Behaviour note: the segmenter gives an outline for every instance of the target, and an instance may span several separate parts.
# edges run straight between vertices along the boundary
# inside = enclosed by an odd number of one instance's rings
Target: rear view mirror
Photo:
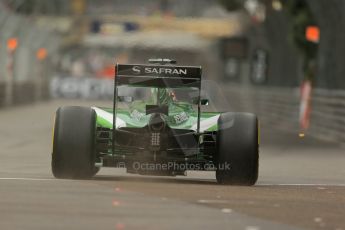
[[[201,105],[208,105],[209,104],[209,100],[207,99],[201,99],[200,102]]]
[[[200,104],[203,105],[208,105],[209,104],[209,100],[207,99],[202,98],[201,100],[200,98]],[[198,105],[199,103],[199,98],[193,98],[192,102],[194,103],[192,104]]]
[[[121,102],[129,103],[133,102],[133,97],[129,96],[118,96],[118,100]]]

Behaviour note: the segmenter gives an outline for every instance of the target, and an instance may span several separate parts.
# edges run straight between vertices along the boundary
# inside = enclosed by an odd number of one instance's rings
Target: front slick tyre
[[[216,176],[217,182],[221,184],[240,185],[250,186],[255,184],[258,178],[259,141],[258,139],[259,133],[258,120],[256,115],[248,113],[222,113],[218,121],[218,125],[219,129],[217,133],[217,157],[218,168],[216,172]],[[224,167],[228,164],[231,167]]]
[[[92,108],[72,106],[67,106],[65,107],[61,107],[57,110],[55,120],[53,136],[52,170],[53,175],[57,178],[66,179],[86,179],[90,178],[96,174],[98,170],[95,166],[96,157],[95,152],[95,141],[96,119],[96,113]]]

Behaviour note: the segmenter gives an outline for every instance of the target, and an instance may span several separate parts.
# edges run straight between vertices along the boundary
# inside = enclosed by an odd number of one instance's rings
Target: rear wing
[[[118,91],[117,87],[123,85],[142,87],[165,88],[172,88],[195,87],[199,89],[198,102],[198,112],[197,131],[199,134],[200,128],[200,101],[201,81],[202,71],[201,66],[185,66],[167,65],[165,61],[169,59],[162,59],[162,65],[156,65],[148,64],[150,65],[136,64],[116,64],[116,68],[114,84],[113,117],[113,153],[114,151],[115,145],[116,109],[116,105],[117,101]]]
[[[186,66],[164,65],[153,65],[131,64],[117,64],[116,66],[115,85],[129,85],[147,87],[168,88],[191,87],[196,87],[200,88],[201,78],[202,72],[201,67],[193,66]]]

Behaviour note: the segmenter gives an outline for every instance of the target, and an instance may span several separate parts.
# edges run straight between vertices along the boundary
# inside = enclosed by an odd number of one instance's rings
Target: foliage
[[[307,27],[313,25],[317,25],[306,1],[302,0],[288,0],[290,1],[285,1],[285,5],[288,11],[290,16],[291,25],[291,31],[290,38],[294,43],[300,52],[308,59],[312,59],[316,57],[317,53],[317,44],[307,41],[305,36],[305,32]]]
[[[223,5],[228,11],[234,11],[239,9],[243,7],[243,4],[244,0],[218,0],[222,6]]]
[[[309,8],[308,3],[304,0],[287,0],[284,4],[290,16],[291,28],[290,38],[303,56],[303,67],[304,75],[305,79],[311,80],[313,81],[315,73],[315,60],[317,55],[318,49],[318,44],[308,41],[306,38],[305,32],[307,27],[316,25],[316,23],[312,13]]]

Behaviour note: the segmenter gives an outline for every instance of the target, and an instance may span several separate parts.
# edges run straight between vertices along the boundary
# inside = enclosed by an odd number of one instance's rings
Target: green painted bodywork
[[[196,130],[197,124],[197,112],[193,110],[192,106],[190,104],[182,102],[172,103],[169,106],[169,116],[166,116],[166,121],[170,128],[179,129],[183,129]],[[151,115],[145,115],[145,103],[139,102],[141,101],[136,101],[131,104],[128,109],[118,108],[116,117],[117,117],[116,127],[143,127],[147,125]],[[220,112],[201,112],[200,117],[200,125],[201,131],[217,131],[218,127],[217,122]],[[97,126],[113,129],[112,117],[113,113],[113,108],[95,108],[97,115]]]

